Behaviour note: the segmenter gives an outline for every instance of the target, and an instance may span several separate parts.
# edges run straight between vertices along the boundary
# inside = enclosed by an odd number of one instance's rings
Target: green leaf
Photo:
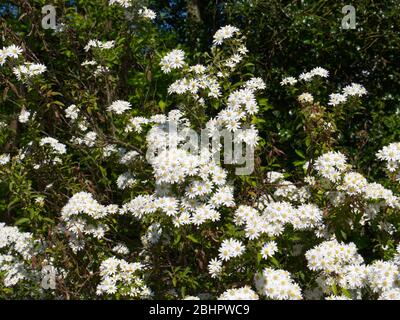
[[[160,106],[161,111],[165,111],[166,105],[167,105],[166,102],[165,102],[162,100],[160,100],[158,104],[159,108]]]
[[[275,265],[273,266],[280,267],[280,265],[277,259],[273,257],[269,257],[269,260]]]
[[[295,152],[295,153],[301,157],[303,159],[305,159],[306,158],[302,151],[296,149]]]
[[[21,225],[25,223],[30,222],[30,219],[25,217],[23,218],[21,218],[16,221],[15,224],[17,226]]]
[[[178,234],[176,238],[175,239],[173,245],[174,243],[174,246],[178,244],[180,242],[181,238],[181,234]]]
[[[188,235],[187,238],[193,242],[196,243],[200,243],[200,241],[196,239],[193,235]]]

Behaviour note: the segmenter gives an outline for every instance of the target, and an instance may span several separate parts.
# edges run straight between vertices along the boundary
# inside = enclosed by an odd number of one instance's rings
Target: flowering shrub
[[[237,27],[226,25],[214,33],[210,51],[193,58],[182,49],[165,48],[157,45],[157,32],[151,24],[158,17],[154,11],[127,1],[111,1],[103,8],[107,14],[121,16],[121,27],[129,39],[117,32],[114,40],[82,39],[79,43],[79,74],[66,72],[66,91],[58,84],[55,74],[65,71],[38,61],[28,62],[33,55],[21,39],[0,49],[1,82],[14,92],[4,94],[5,111],[1,114],[0,192],[4,195],[1,205],[0,244],[0,296],[5,298],[110,299],[400,299],[400,200],[399,196],[400,144],[395,142],[376,151],[377,161],[385,161],[388,176],[379,183],[373,181],[337,142],[343,120],[348,110],[357,110],[369,95],[362,84],[351,83],[328,95],[325,88],[331,73],[320,67],[281,80],[283,94],[296,96],[296,107],[306,139],[307,152],[296,151],[299,157],[295,167],[275,172],[262,165],[267,137],[260,135],[259,127],[267,101],[262,95],[268,84],[262,78],[246,73],[246,38]],[[123,80],[121,66],[130,50],[142,50],[144,68],[137,71],[139,98],[119,89]],[[153,76],[169,83],[166,90],[149,98],[146,93],[153,84]],[[131,8],[140,17],[132,34],[129,18],[123,15]],[[71,19],[59,36],[66,37],[80,24]],[[79,21],[79,12],[70,15]]]

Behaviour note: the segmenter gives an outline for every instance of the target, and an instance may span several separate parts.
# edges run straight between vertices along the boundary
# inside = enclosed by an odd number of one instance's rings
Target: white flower
[[[338,187],[338,190],[342,190],[347,192],[350,195],[358,194],[362,192],[365,186],[366,188],[367,184],[367,179],[360,174],[355,172],[350,172],[345,174],[342,185]]]
[[[311,72],[313,75],[314,76],[319,76],[325,78],[327,78],[329,74],[329,71],[325,69],[320,67],[317,67],[313,69],[312,68]]]
[[[185,54],[183,50],[175,49],[166,55],[162,58],[160,63],[162,71],[165,73],[169,73],[172,71],[170,70],[178,69],[182,68],[185,62],[184,61]]]
[[[305,92],[307,93],[304,93],[298,96],[298,101],[305,104],[308,103],[312,103],[314,100],[313,96],[309,93]]]
[[[157,244],[160,239],[163,230],[160,224],[158,223],[152,223],[154,224],[150,225],[146,232],[146,233],[142,238],[142,242],[145,247],[148,247],[150,243],[150,245],[152,245]]]
[[[114,40],[110,41],[104,41],[104,42],[97,40],[89,40],[89,41],[85,47],[84,48],[84,49],[87,53],[93,46],[93,48],[104,49],[110,49],[114,47],[115,46],[115,42]]]
[[[114,102],[107,108],[108,111],[113,112],[119,115],[132,108],[130,102],[125,101],[121,100],[118,100]]]
[[[78,118],[79,114],[79,109],[76,105],[72,104],[66,109],[65,110],[66,117],[74,121]]]
[[[335,106],[341,104],[341,103],[345,103],[347,100],[347,95],[343,94],[333,93],[334,94],[330,94],[330,100],[328,104],[329,105]]]
[[[266,259],[269,257],[273,256],[278,250],[278,249],[277,245],[275,241],[269,241],[263,246],[261,250],[261,254],[264,259]]]
[[[218,45],[222,44],[224,40],[231,38],[234,34],[239,32],[239,29],[230,25],[229,25],[222,27],[214,34],[213,39],[213,43],[214,45]]]
[[[4,223],[0,223],[0,270],[2,273],[2,279],[5,287],[12,287],[18,284],[22,280],[26,279],[28,280],[33,278],[36,274],[31,264],[33,256],[37,253],[34,248],[34,241],[32,234],[20,232],[18,228],[6,226]]]
[[[29,111],[25,109],[23,109],[20,114],[18,118],[19,122],[22,123],[27,123],[29,120],[30,115],[31,115],[30,111]]]
[[[282,86],[289,85],[293,85],[297,83],[297,80],[293,77],[286,77],[285,79],[284,77],[280,83]]]
[[[352,265],[361,265],[363,262],[363,258],[358,254],[357,249],[354,243],[344,244],[345,243],[340,243],[335,239],[326,241],[315,247],[307,251],[305,255],[308,262],[309,269],[315,271],[323,271],[327,274],[336,273],[342,273],[346,271],[345,267]]]
[[[52,148],[55,153],[60,154],[65,154],[66,152],[66,146],[55,139],[51,137],[44,137],[46,138],[42,138],[39,143],[40,146],[48,145]]]
[[[137,180],[135,178],[130,172],[126,172],[122,174],[117,178],[117,182],[116,182],[119,189],[123,190],[131,187],[135,184]]]
[[[245,129],[239,130],[237,135],[236,138],[238,142],[243,142],[247,144],[252,147],[255,147],[258,143],[259,138],[258,134],[258,130],[253,126],[249,129]]]
[[[120,163],[126,165],[132,163],[139,154],[138,152],[134,151],[130,151],[123,155],[120,161]]]
[[[80,66],[93,66],[97,65],[97,62],[93,60],[86,60],[80,64],[82,65]]]
[[[396,143],[392,143],[387,146],[385,146],[380,150],[378,151],[376,155],[378,159],[386,161],[386,167],[389,172],[396,172],[400,167],[400,143],[398,142]]]
[[[93,131],[89,131],[84,137],[82,143],[90,147],[94,146],[95,143],[97,138],[97,133]]]
[[[201,74],[205,73],[206,69],[206,67],[200,64],[196,64],[198,65],[191,66],[189,69],[190,72],[193,72],[197,74]]]
[[[266,87],[266,85],[262,78],[257,77],[253,77],[244,84],[244,88],[247,89],[251,90],[249,91],[264,90]]]
[[[237,240],[230,238],[232,239],[227,239],[223,241],[219,249],[219,258],[224,261],[230,260],[232,258],[242,255],[245,250],[245,248],[241,241]]]
[[[182,299],[185,300],[200,300],[200,298],[196,296],[186,296]]]
[[[299,79],[307,82],[311,81],[313,77],[318,76],[323,78],[327,78],[329,74],[328,70],[324,69],[320,67],[317,67],[308,72],[300,74]]]
[[[32,63],[28,63],[28,62],[13,68],[13,72],[17,78],[18,80],[25,81],[29,78],[34,77],[41,74],[45,72],[47,68],[42,64]]]
[[[7,57],[16,58],[20,57],[19,56],[23,51],[21,47],[15,45],[11,45],[5,48],[3,46],[3,50],[4,50]]]
[[[208,267],[209,272],[212,278],[216,278],[221,273],[222,269],[222,261],[215,258],[215,259],[210,260]]]
[[[130,133],[128,132],[134,131],[138,133],[141,133],[143,130],[142,125],[150,122],[149,120],[143,117],[134,117],[130,119],[129,118],[129,122],[125,129],[125,132]]]
[[[346,86],[343,90],[343,94],[344,94],[347,96],[358,96],[360,97],[367,94],[367,92],[365,88],[361,85],[359,84],[353,83],[350,85]]]
[[[331,295],[327,297],[326,296],[325,300],[351,300],[351,299],[344,295]]]
[[[0,66],[3,66],[5,63],[7,59],[7,54],[5,48],[1,49],[0,50]]]
[[[367,280],[369,285],[374,292],[379,292],[383,293],[392,291],[394,289],[399,289],[398,281],[400,274],[399,267],[391,261],[375,260],[371,265],[367,266]],[[384,294],[382,298],[386,297]]]
[[[127,8],[131,6],[131,0],[109,0],[109,5],[117,4],[122,6],[123,7]]]
[[[273,171],[268,171],[266,175],[267,176],[266,181],[270,183],[273,183],[284,179],[284,175],[282,173]]]
[[[127,296],[133,298],[139,298],[143,299],[148,298],[153,294],[146,285],[143,276],[145,269],[144,264],[136,262],[130,263],[124,260],[111,257],[101,263],[100,270],[101,282],[98,284],[96,293],[99,295],[106,294],[114,294],[118,292],[123,296]]]
[[[319,172],[319,174],[333,182],[337,182],[340,178],[342,173],[346,170],[348,166],[346,157],[342,153],[338,152],[328,152],[317,158],[314,165],[315,169]]]
[[[265,268],[262,273],[257,274],[255,277],[255,284],[259,293],[264,295],[268,298],[278,300],[298,300],[302,299],[301,290],[299,286],[291,279],[290,273],[284,270],[274,270],[270,268]]]
[[[144,7],[141,9],[139,9],[138,13],[141,17],[146,18],[152,20],[154,20],[156,18],[156,14],[153,10],[146,8],[148,7]]]
[[[129,254],[129,250],[127,246],[121,243],[120,243],[116,245],[115,245],[112,250],[113,252],[124,255]]]
[[[0,165],[4,165],[7,164],[10,160],[10,155],[8,154],[4,154],[0,155]]]
[[[245,286],[245,287],[233,289],[229,289],[222,294],[218,297],[218,300],[258,300],[259,298],[257,294],[248,286]]]

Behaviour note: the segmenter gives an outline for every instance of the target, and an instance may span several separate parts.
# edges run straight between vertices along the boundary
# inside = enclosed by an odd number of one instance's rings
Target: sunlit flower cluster
[[[118,100],[114,102],[106,109],[109,111],[114,113],[118,115],[122,114],[126,111],[130,109],[131,109],[131,105],[129,102],[121,100]]]
[[[351,85],[347,85],[347,86],[343,88],[342,93],[334,93],[330,95],[330,100],[328,104],[334,106],[347,102],[348,98],[348,97],[355,96],[359,97],[363,96],[367,94],[367,90],[361,85],[360,84],[352,83]]]
[[[377,155],[378,159],[382,160],[386,162],[386,169],[391,173],[397,172],[399,170],[400,166],[400,144],[399,142],[395,142],[383,147],[382,149],[378,151]],[[398,172],[397,179],[400,180],[400,172]]]
[[[107,294],[112,295],[117,293],[123,296],[134,298],[146,299],[152,297],[152,292],[147,286],[143,278],[143,271],[145,270],[145,266],[139,262],[130,263],[124,260],[113,257],[103,261],[100,267],[101,282],[97,285],[97,294],[100,295]]]
[[[157,295],[182,299],[256,300],[260,298],[280,300],[318,299],[343,300],[367,298],[400,299],[400,246],[397,235],[400,200],[390,182],[400,179],[400,143],[391,143],[377,152],[377,158],[385,162],[391,181],[372,182],[356,170],[357,163],[350,153],[334,151],[335,143],[325,143],[321,149],[295,151],[302,159],[293,163],[296,170],[291,171],[266,157],[276,143],[260,136],[259,113],[264,114],[265,99],[258,99],[258,93],[268,87],[262,78],[237,76],[236,70],[245,60],[247,50],[238,28],[227,24],[215,33],[211,51],[202,62],[188,63],[193,58],[180,49],[173,50],[162,57],[159,66],[163,73],[178,76],[167,89],[174,103],[144,104],[131,95],[128,101],[117,99],[118,90],[107,91],[107,102],[82,93],[81,100],[73,94],[55,107],[57,112],[50,138],[37,120],[42,113],[31,104],[17,108],[13,121],[19,120],[18,130],[37,131],[38,135],[28,141],[23,140],[7,145],[0,157],[0,182],[10,180],[10,205],[0,204],[8,213],[16,216],[20,225],[32,227],[39,224],[47,236],[36,239],[36,233],[26,233],[0,223],[0,277],[6,288],[45,274],[43,265],[61,276],[63,286],[82,278],[78,265],[72,278],[55,267],[72,257],[71,266],[82,260],[93,292],[105,298],[149,299]],[[317,119],[323,111],[342,108],[323,107],[316,99],[320,96],[312,90],[313,84],[322,84],[329,75],[329,70],[317,67],[296,77],[285,77],[280,82],[282,86],[304,85],[308,89],[296,95],[301,111],[314,108],[309,118]],[[11,59],[18,59],[23,50],[13,45],[0,50],[0,66],[10,60],[16,78],[24,81],[47,70],[44,65],[26,62],[16,67]],[[238,179],[234,174],[244,157],[220,160],[227,150],[228,143],[252,151],[247,156],[258,161],[255,175]],[[330,95],[328,105],[335,106],[351,101],[357,103],[368,91],[361,85],[353,83]],[[112,69],[93,60],[85,60],[81,65],[99,75]],[[84,49],[110,49],[121,42],[90,40]],[[61,201],[54,225],[44,218],[49,203]],[[153,21],[157,14],[145,6],[134,14]],[[324,118],[317,132],[337,128],[334,120]],[[166,282],[167,290],[153,294],[154,277]],[[109,4],[127,8],[134,5],[133,1],[110,0]],[[192,292],[204,284],[191,279],[199,274],[210,292]],[[32,184],[31,179],[54,173],[53,180]],[[57,184],[67,178],[72,187],[58,189]],[[373,256],[364,255],[365,244],[373,246]],[[66,248],[65,255],[49,257],[60,248]],[[61,134],[56,130],[62,124],[68,128],[68,134]],[[372,232],[379,232],[380,239],[368,239]],[[150,110],[163,110],[158,114],[145,114]],[[110,75],[110,87],[117,78]],[[27,189],[19,195],[15,188]],[[318,145],[312,139],[310,149]]]
[[[83,237],[83,235],[99,239],[103,238],[108,227],[100,221],[110,214],[114,214],[118,213],[118,206],[114,205],[103,206],[96,201],[90,193],[84,192],[80,192],[73,195],[62,209],[61,214],[61,218],[64,223],[64,227],[70,234],[69,244],[72,250],[76,252],[84,248],[86,237]]]
[[[34,253],[34,241],[31,235],[33,234],[21,232],[15,227],[6,226],[4,223],[0,223],[0,271],[4,272],[5,276],[3,280],[5,287],[11,287],[15,285],[19,282],[25,279],[28,279],[32,276],[29,261]]]
[[[156,13],[152,10],[146,7],[142,7],[144,8],[138,10],[138,12],[139,16],[152,20],[154,20],[156,17]]]
[[[39,143],[40,146],[49,146],[54,153],[57,154],[61,155],[66,153],[66,146],[62,143],[57,140],[57,139],[50,137],[44,137],[46,138],[42,138]]]
[[[84,48],[84,49],[87,53],[91,48],[106,49],[110,49],[114,47],[115,46],[115,42],[114,40],[108,41],[93,40],[95,39],[91,40],[90,40]]]
[[[291,277],[290,273],[284,270],[276,270],[269,268],[265,268],[263,272],[255,275],[255,284],[257,289],[260,294],[270,299],[277,300],[298,300],[302,299],[301,289],[300,289],[299,285],[295,283]]]
[[[25,81],[30,78],[37,76],[45,72],[47,68],[43,64],[33,63],[29,63],[27,62],[23,64],[13,68],[13,72],[17,78],[18,80]]]
[[[7,47],[2,47],[4,48],[0,49],[0,66],[4,65],[7,59],[8,58],[17,59],[23,51],[22,48],[13,44]]]
[[[218,45],[222,44],[224,40],[228,39],[233,37],[233,35],[239,33],[239,29],[233,26],[229,25],[222,27],[215,33],[213,40],[214,45]]]
[[[164,73],[169,73],[173,70],[182,68],[185,62],[185,60],[184,62],[185,55],[184,51],[176,49],[166,55],[162,58],[160,63],[161,69]]]
[[[218,300],[258,300],[259,298],[256,292],[253,291],[249,286],[245,286],[245,287],[234,289],[229,289],[222,294],[218,297]]]

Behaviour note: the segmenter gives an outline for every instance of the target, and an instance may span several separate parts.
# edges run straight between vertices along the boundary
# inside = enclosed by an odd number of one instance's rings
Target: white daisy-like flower
[[[160,63],[162,71],[165,73],[169,73],[173,70],[182,68],[185,62],[184,61],[185,55],[184,51],[177,49],[175,49],[166,55],[162,58]]]
[[[275,241],[269,241],[263,246],[261,250],[261,254],[264,259],[268,259],[267,258],[272,256],[276,253],[278,249],[277,245]]]
[[[114,102],[107,108],[107,111],[112,112],[119,115],[123,114],[124,112],[132,108],[130,102],[125,101],[121,100],[118,100]]]

